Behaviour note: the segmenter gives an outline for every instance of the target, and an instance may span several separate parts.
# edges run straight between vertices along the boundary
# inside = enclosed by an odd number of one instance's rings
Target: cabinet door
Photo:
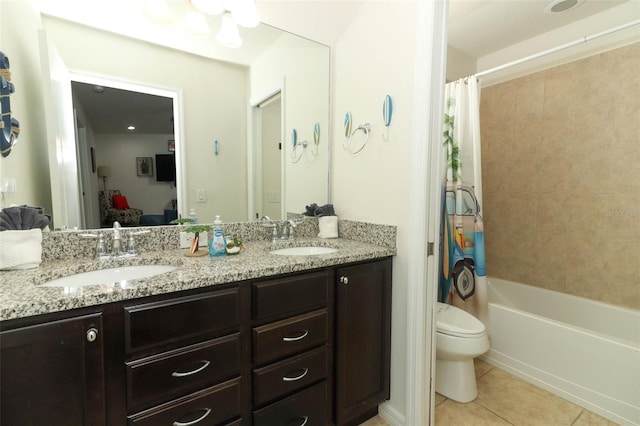
[[[336,297],[336,388],[335,392],[336,404],[336,421],[338,425],[348,424],[377,409],[377,405],[389,398],[390,388],[390,337],[391,305],[391,258],[380,261],[341,268],[337,268]]]
[[[27,426],[32,425],[62,426],[77,425],[105,425],[104,373],[103,365],[102,314],[91,314],[33,325],[0,333],[0,391],[2,424]]]

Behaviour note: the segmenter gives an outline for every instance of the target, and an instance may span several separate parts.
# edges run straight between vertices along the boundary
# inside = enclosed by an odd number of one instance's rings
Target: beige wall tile
[[[487,270],[490,275],[629,307],[640,310],[640,287],[633,264],[640,263],[638,244],[628,245],[629,240],[640,240],[640,67],[640,43],[628,46],[488,88],[482,91],[481,124],[483,131],[483,187]]]

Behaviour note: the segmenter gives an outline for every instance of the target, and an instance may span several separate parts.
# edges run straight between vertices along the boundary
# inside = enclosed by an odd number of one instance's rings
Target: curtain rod
[[[638,19],[616,27],[592,35],[586,36],[571,42],[522,58],[496,67],[476,73],[475,76],[479,77],[511,67],[532,60],[554,53],[579,44],[584,43],[609,34],[629,28],[636,25],[640,24],[640,19]]]

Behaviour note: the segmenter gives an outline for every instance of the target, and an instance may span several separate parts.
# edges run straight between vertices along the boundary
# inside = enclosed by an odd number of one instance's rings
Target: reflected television
[[[156,180],[160,182],[175,182],[176,169],[175,164],[175,154],[156,154]]]

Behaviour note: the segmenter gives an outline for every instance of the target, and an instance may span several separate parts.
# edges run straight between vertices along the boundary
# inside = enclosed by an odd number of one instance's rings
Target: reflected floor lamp
[[[110,166],[98,166],[97,171],[98,177],[101,177],[103,180],[103,188],[106,192],[106,182],[107,178],[111,176],[111,170]]]

